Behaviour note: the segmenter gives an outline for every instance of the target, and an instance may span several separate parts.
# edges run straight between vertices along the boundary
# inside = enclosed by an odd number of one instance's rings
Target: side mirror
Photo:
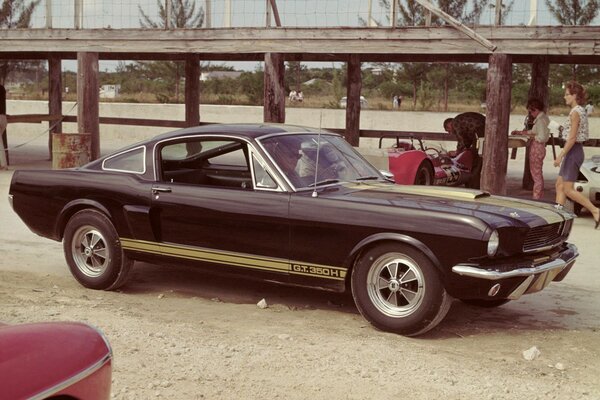
[[[390,172],[386,170],[379,170],[379,172],[383,175],[386,180],[391,182],[394,183],[395,183],[394,175]]]

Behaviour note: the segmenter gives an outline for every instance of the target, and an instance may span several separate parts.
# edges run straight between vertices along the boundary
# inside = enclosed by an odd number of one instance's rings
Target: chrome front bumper
[[[489,268],[485,269],[471,264],[457,264],[451,270],[458,275],[477,278],[485,280],[496,281],[518,277],[525,277],[524,281],[505,298],[513,300],[517,299],[523,295],[540,291],[550,284],[553,281],[561,281],[570,270],[579,254],[575,245],[571,244],[567,244],[566,248],[560,252],[558,256],[550,261],[524,268],[523,267],[505,271],[500,271]]]

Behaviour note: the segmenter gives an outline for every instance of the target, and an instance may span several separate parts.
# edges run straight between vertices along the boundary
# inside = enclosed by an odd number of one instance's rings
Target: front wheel
[[[390,243],[378,246],[367,251],[362,255],[356,264],[351,277],[352,294],[359,311],[370,323],[381,330],[393,332],[408,336],[416,336],[424,333],[435,327],[444,318],[450,307],[452,300],[446,291],[437,271],[430,260],[421,252],[407,245]]]
[[[115,290],[124,284],[133,263],[123,252],[118,236],[110,220],[103,214],[95,210],[83,210],[74,214],[67,223],[64,236],[63,245],[65,256],[71,272],[78,282],[87,288],[103,290]]]
[[[422,161],[419,166],[416,173],[414,181],[414,185],[433,185],[433,177],[434,173],[433,169],[431,165],[428,161]]]

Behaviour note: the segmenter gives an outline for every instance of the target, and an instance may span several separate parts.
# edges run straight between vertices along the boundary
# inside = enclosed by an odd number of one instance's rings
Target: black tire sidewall
[[[414,181],[414,184],[423,185],[432,185],[433,181],[433,169],[427,161],[422,161],[417,169]],[[418,181],[422,174],[426,174],[427,176],[427,182],[425,183],[418,183]]]
[[[123,267],[124,257],[116,231],[109,219],[99,211],[91,210],[84,210],[76,213],[71,217],[66,226],[63,243],[64,252],[67,263],[72,274],[79,283],[88,288],[102,290],[109,289],[118,279]],[[72,243],[74,234],[80,227],[86,225],[92,226],[100,232],[106,241],[110,254],[106,270],[99,277],[90,277],[84,274],[78,267],[74,259],[72,252]]]
[[[373,325],[379,329],[404,335],[415,335],[427,328],[438,315],[444,303],[445,289],[437,271],[432,263],[423,253],[412,247],[401,243],[389,243],[377,246],[365,252],[359,259],[352,273],[351,280],[352,293],[357,307],[362,315]],[[367,290],[367,277],[375,261],[386,253],[402,253],[413,259],[421,270],[425,284],[425,295],[419,308],[409,315],[404,317],[390,317],[380,312],[370,299]]]

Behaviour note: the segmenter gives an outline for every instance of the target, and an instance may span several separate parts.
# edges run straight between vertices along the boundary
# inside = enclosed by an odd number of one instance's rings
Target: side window
[[[260,162],[256,159],[254,154],[252,158],[254,173],[254,183],[256,188],[269,189],[277,189],[277,184],[269,173]]]
[[[252,188],[251,174],[248,159],[248,149],[246,143],[238,140],[221,138],[209,139],[188,138],[183,140],[179,140],[164,144],[160,149],[160,162],[163,181],[184,183],[197,185],[248,189]]]
[[[145,173],[145,154],[146,148],[142,146],[116,155],[106,159],[102,165],[102,169],[107,170],[141,174]]]

